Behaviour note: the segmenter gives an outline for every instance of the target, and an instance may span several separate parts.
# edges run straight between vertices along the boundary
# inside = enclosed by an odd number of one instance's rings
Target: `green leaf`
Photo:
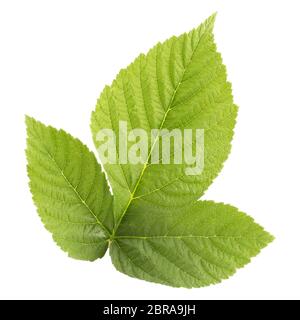
[[[118,270],[130,276],[176,287],[200,287],[217,283],[235,273],[236,269],[241,267],[250,262],[251,257],[256,256],[267,244],[273,240],[272,236],[266,232],[248,216],[229,205],[219,204],[208,201],[203,201],[186,208],[184,212],[175,209],[172,215],[164,215],[145,212],[124,217],[122,228],[118,230],[110,248],[110,253],[113,263]]]
[[[94,155],[82,143],[65,132],[46,126],[32,118],[26,117],[27,129],[27,145],[28,173],[30,180],[30,188],[40,216],[45,226],[52,234],[54,239],[61,248],[74,258],[88,260],[94,260],[101,257],[105,254],[108,244],[108,239],[113,225],[112,214],[112,198],[104,175]]]
[[[200,287],[217,283],[229,277],[246,264],[264,248],[274,238],[248,216],[232,206],[206,201],[198,201],[220,171],[230,151],[237,112],[237,108],[233,101],[231,86],[227,80],[226,69],[214,42],[213,29],[215,18],[214,14],[196,29],[158,44],[145,55],[141,54],[134,62],[120,72],[112,84],[103,90],[91,119],[91,128],[96,148],[100,147],[99,131],[110,129],[115,133],[117,158],[115,164],[105,162],[105,154],[99,153],[113,192],[112,197],[104,174],[94,155],[78,140],[63,131],[48,127],[30,117],[26,118],[28,138],[27,143],[28,174],[30,179],[30,186],[40,217],[58,245],[73,258],[92,260],[103,257],[109,245],[113,264],[120,271],[133,277],[176,287]],[[185,161],[173,162],[178,154],[178,145],[185,153],[186,143],[182,145],[175,141],[170,144],[170,164],[165,164],[163,151],[159,152],[158,163],[152,163],[153,157],[161,143],[161,136],[156,136],[151,141],[153,129],[158,129],[160,134],[177,130],[182,134],[187,129],[204,129],[204,143],[201,147],[204,152],[202,171],[196,175],[188,175],[187,170],[193,166]],[[127,134],[134,129],[143,129],[148,138],[143,159],[139,164],[125,163],[121,149],[127,154],[140,138],[138,132],[134,132],[135,141],[128,141]],[[190,145],[195,156],[196,135]],[[119,128],[120,123],[127,123],[127,133]]]
[[[101,94],[91,120],[91,128],[97,149],[100,144],[96,137],[100,129],[111,128],[116,132],[117,146],[122,143],[119,139],[119,121],[127,121],[128,129],[141,128],[145,130],[150,134],[150,129],[204,129],[204,171],[199,175],[189,176],[185,174],[186,164],[150,164],[150,154],[158,140],[148,147],[148,157],[143,164],[105,164],[104,167],[110,182],[115,199],[116,230],[125,215],[133,210],[149,211],[154,204],[162,212],[169,211],[176,207],[183,207],[198,199],[208,187],[219,172],[230,151],[237,109],[233,102],[231,86],[226,77],[226,70],[222,62],[221,55],[217,52],[212,31],[215,19],[214,15],[197,28],[178,37],[173,37],[163,43],[159,43],[145,55],[141,54],[134,62],[125,69],[121,71],[111,86],[107,86]]]

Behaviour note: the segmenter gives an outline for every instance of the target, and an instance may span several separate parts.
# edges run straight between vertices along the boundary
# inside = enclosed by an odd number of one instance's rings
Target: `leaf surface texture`
[[[112,84],[104,89],[98,101],[96,109],[92,115],[91,127],[97,149],[98,147],[97,134],[101,129],[110,128],[116,132],[117,149],[119,145],[119,121],[127,121],[129,130],[140,128],[146,130],[149,137],[151,129],[204,129],[204,171],[199,175],[185,175],[186,164],[172,164],[166,165],[162,163],[153,165],[149,159],[155,143],[149,144],[148,159],[142,164],[108,164],[104,166],[114,193],[117,206],[115,211],[117,227],[124,215],[140,206],[145,211],[154,204],[161,207],[162,212],[177,206],[184,206],[199,198],[208,187],[219,172],[230,151],[233,129],[237,113],[237,108],[233,102],[231,86],[226,77],[226,69],[222,62],[221,55],[217,52],[212,31],[216,16],[212,16],[196,29],[158,44],[145,55],[141,54],[131,65],[121,71]]]
[[[255,256],[274,238],[248,216],[231,206],[209,201],[198,201],[183,212],[180,210],[174,211],[172,215],[151,214],[145,213],[127,217],[122,228],[120,228],[111,246],[110,253],[115,267],[120,271],[130,276],[176,287],[200,287],[217,283],[234,274],[237,269],[250,262],[251,257]]]
[[[107,248],[107,241],[113,225],[112,200],[105,177],[95,157],[85,145],[62,130],[58,130],[46,126],[32,118],[27,117],[27,145],[28,173],[30,180],[30,188],[40,216],[45,226],[52,233],[54,241],[73,258],[88,260],[94,260],[103,256]]]
[[[243,267],[274,238],[244,213],[232,206],[210,201],[198,201],[218,174],[230,152],[237,112],[237,107],[233,101],[231,86],[227,79],[226,69],[214,43],[213,29],[215,18],[214,14],[198,27],[189,32],[157,44],[146,54],[141,54],[126,68],[121,70],[111,85],[104,87],[91,118],[91,129],[95,145],[99,149],[98,132],[103,129],[112,129],[116,135],[117,164],[103,164],[106,177],[92,152],[81,142],[62,130],[58,130],[27,117],[27,157],[31,191],[40,216],[46,228],[51,232],[56,243],[73,258],[92,261],[103,256],[109,247],[110,255],[116,269],[130,276],[175,287],[200,287],[217,283],[235,273],[237,269]],[[144,129],[150,138],[152,129],[173,130],[195,129],[204,129],[204,165],[201,174],[188,176],[185,170],[191,166],[184,161],[175,165],[176,145],[172,143],[170,154],[171,164],[165,164],[160,156],[157,164],[151,163],[153,154],[160,142],[158,136],[148,144],[146,156],[140,164],[122,163],[119,151],[120,147],[128,151],[134,142],[127,142],[127,146],[122,139],[124,132],[119,132],[120,121],[127,124],[127,130]],[[108,181],[111,187],[113,195],[109,191]]]

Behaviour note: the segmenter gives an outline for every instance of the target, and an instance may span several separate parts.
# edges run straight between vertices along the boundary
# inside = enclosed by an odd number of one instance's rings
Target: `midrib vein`
[[[115,236],[115,239],[130,239],[143,240],[162,239],[178,239],[176,240],[185,239],[226,239],[230,240],[247,239],[257,240],[257,238],[252,238],[244,236],[234,236],[210,235],[206,236],[202,235],[197,236],[195,235],[171,236],[167,235],[164,235],[160,236]]]
[[[149,161],[154,148],[157,142],[159,135],[157,135],[152,145],[145,164],[144,165],[142,170],[130,196],[129,200],[113,231],[112,236],[112,238],[114,238],[117,230],[129,207],[131,203],[135,198],[135,194],[141,181],[144,174],[149,164]],[[200,43],[201,37],[201,35],[200,35],[197,43],[194,49],[188,62],[185,67],[180,80],[179,81],[174,91],[163,118],[159,127],[159,131],[162,129],[165,123],[168,113],[171,111],[173,102],[180,87],[182,83],[187,70],[193,59],[195,53]]]

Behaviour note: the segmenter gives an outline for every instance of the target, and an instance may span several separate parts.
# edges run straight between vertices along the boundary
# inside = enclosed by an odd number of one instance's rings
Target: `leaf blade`
[[[46,228],[51,232],[56,243],[73,258],[88,260],[94,260],[103,256],[107,248],[107,238],[111,232],[113,221],[111,220],[112,200],[104,175],[94,156],[85,145],[62,130],[58,130],[46,126],[30,117],[26,117],[27,133],[27,147],[26,152],[28,164],[27,168],[30,181],[30,189],[40,216]]]
[[[143,198],[143,209],[148,210],[153,204],[160,205],[163,211],[166,204],[170,206],[184,206],[198,199],[205,191],[219,172],[230,151],[237,110],[232,97],[231,86],[226,77],[226,70],[221,57],[217,51],[212,32],[215,19],[215,14],[197,28],[188,33],[177,37],[173,37],[163,43],[159,43],[145,55],[141,55],[130,65],[119,73],[112,85],[105,88],[99,99],[91,120],[91,128],[97,149],[100,144],[95,137],[100,130],[108,127],[113,129],[117,135],[117,149],[119,141],[118,120],[127,121],[128,129],[141,128],[145,129],[150,137],[150,129],[196,129],[200,128],[206,130],[205,137],[204,172],[198,176],[189,176],[185,174],[186,165],[169,165],[163,164],[149,165],[149,159],[155,143],[149,146],[147,162],[138,165],[122,164],[108,164],[104,166],[112,187],[118,206],[115,210],[116,220],[116,230],[125,215],[133,208],[139,207],[139,200]],[[172,190],[176,189],[182,196],[178,197]]]
[[[177,287],[200,287],[218,283],[234,274],[238,268],[243,267],[267,245],[273,240],[272,236],[265,231],[248,216],[240,212],[234,207],[222,204],[217,204],[210,201],[200,201],[185,210],[185,212],[178,211],[171,215],[137,215],[126,218],[130,224],[120,229],[110,249],[110,253],[113,263],[118,270],[130,276],[149,281]]]

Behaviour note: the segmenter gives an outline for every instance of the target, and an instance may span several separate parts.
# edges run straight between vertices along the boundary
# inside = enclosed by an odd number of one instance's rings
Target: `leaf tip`
[[[216,10],[210,17],[214,22],[216,18],[218,13]]]
[[[275,239],[275,238],[272,234],[267,231],[262,227],[260,225],[261,231],[260,236],[258,238],[259,250],[258,254],[262,250],[269,246]]]
[[[204,23],[208,29],[210,29],[211,32],[213,30],[217,15],[217,12],[214,12],[211,16],[206,19]]]
[[[265,230],[266,234],[266,245],[268,245],[273,242],[276,238],[275,236],[274,236],[270,233],[266,231]]]
[[[31,127],[36,126],[34,125],[40,122],[38,121],[32,117],[28,115],[25,115],[25,122],[27,130],[28,133],[30,131],[28,131]]]
[[[25,114],[25,124],[28,126],[33,120],[33,118],[28,115]]]

